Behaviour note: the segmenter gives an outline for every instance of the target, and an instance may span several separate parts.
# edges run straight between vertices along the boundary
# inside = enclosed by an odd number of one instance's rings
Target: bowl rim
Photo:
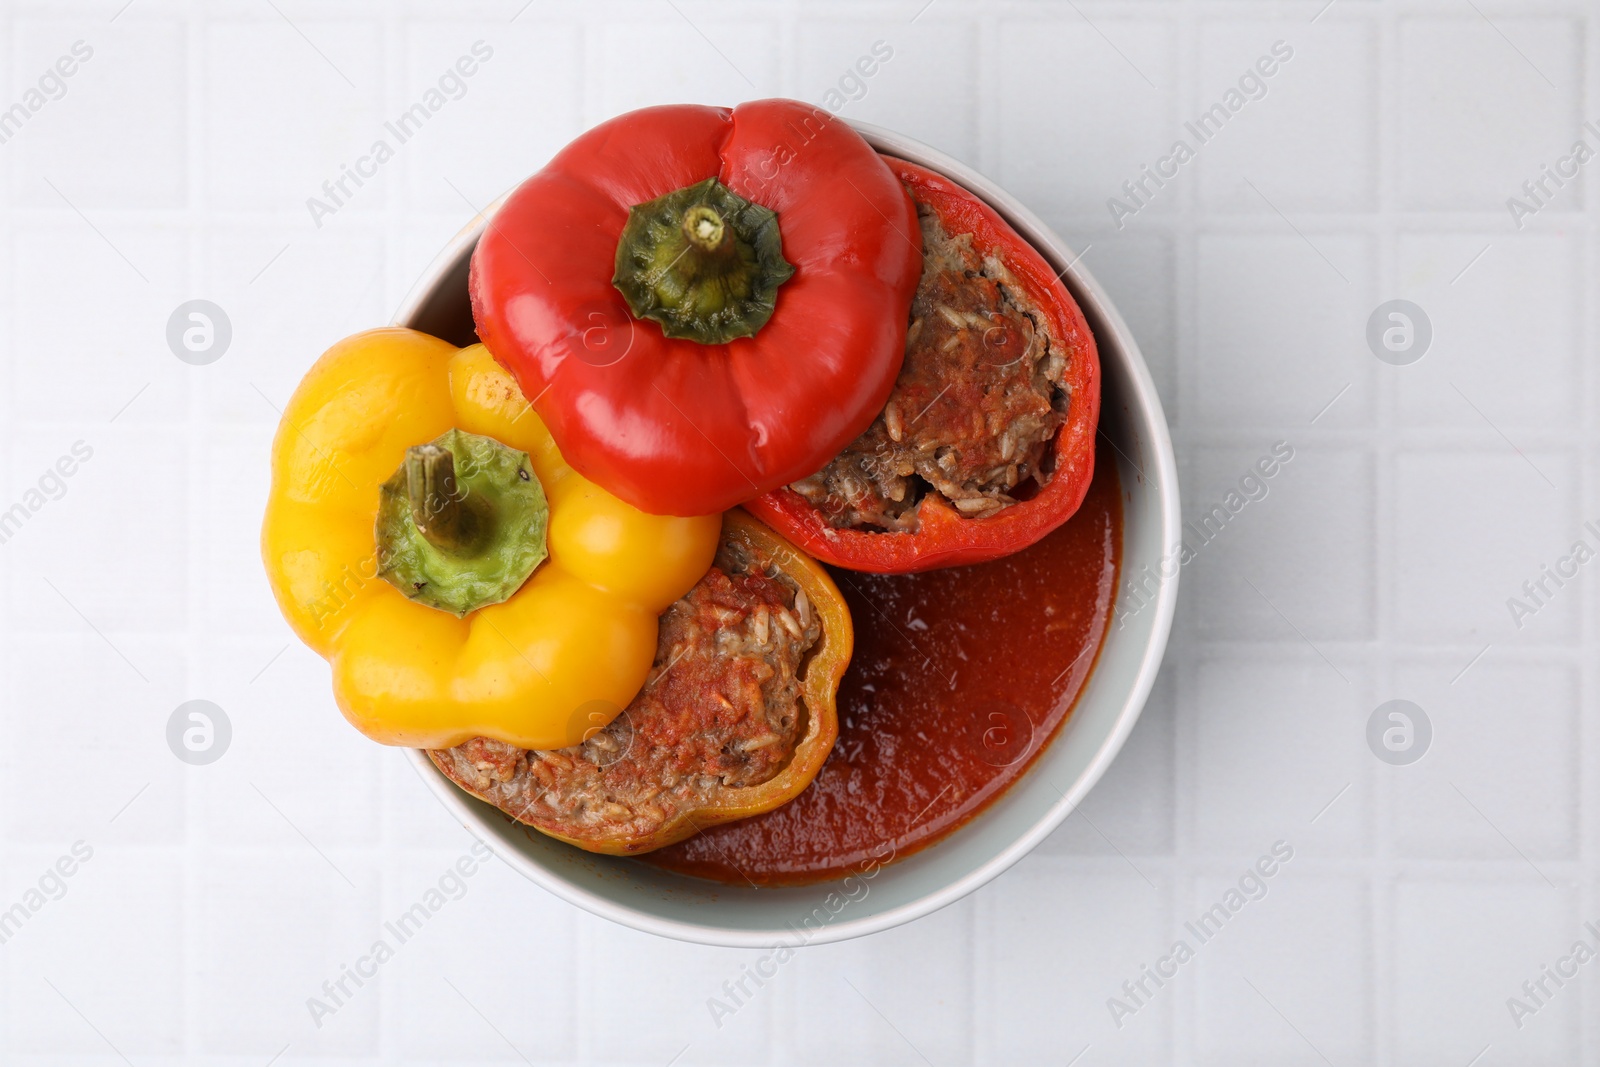
[[[951,179],[990,205],[1046,257],[1067,264],[1060,273],[1077,300],[1088,300],[1091,324],[1098,322],[1112,337],[1131,387],[1125,408],[1151,446],[1143,470],[1144,478],[1156,485],[1161,546],[1176,546],[1180,540],[1181,508],[1175,456],[1163,406],[1136,339],[1108,296],[1067,243],[1059,238],[1038,216],[976,169],[918,140],[873,124],[845,119],[876,150],[925,166]],[[1175,612],[1180,568],[1169,576],[1163,571],[1153,603],[1155,614],[1136,673],[1113,724],[1074,783],[1023,833],[965,874],[901,904],[873,914],[832,923],[807,940],[807,945],[842,941],[891,928],[938,911],[984,886],[1022,859],[1065,820],[1102,777],[1124,745],[1145,706],[1163,660]],[[569,903],[630,928],[686,942],[722,947],[765,948],[783,943],[792,932],[785,928],[739,929],[668,918],[609,899],[540,864],[515,849],[498,847],[496,836],[476,830],[493,812],[440,774],[423,749],[408,749],[405,754],[421,779],[463,826],[524,877]],[[463,256],[477,242],[501,199],[484,208],[446,244],[413,286],[393,316],[393,325],[409,326]],[[1100,343],[1102,365],[1108,346]]]

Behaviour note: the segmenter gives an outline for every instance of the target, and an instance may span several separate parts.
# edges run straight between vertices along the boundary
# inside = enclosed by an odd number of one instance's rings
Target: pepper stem
[[[714,209],[705,205],[697,205],[685,213],[683,231],[687,239],[698,248],[708,253],[717,251],[727,240],[728,229],[721,215]]]
[[[783,258],[778,216],[774,211],[739,196],[713,177],[632,207],[617,244],[613,282],[635,316],[659,323],[665,337],[690,339],[705,344],[721,344],[757,333],[774,313],[777,289],[794,275],[794,267]]]
[[[471,555],[480,542],[483,527],[476,509],[466,503],[467,494],[460,492],[455,475],[454,456],[448,449],[429,443],[408,448],[405,458],[407,489],[412,518],[419,532],[436,548],[455,555]]]
[[[380,576],[413,601],[460,616],[477,609],[507,600],[528,578],[547,554],[548,505],[527,453],[487,437],[451,429],[433,441],[408,448],[399,466],[380,488],[374,536]]]

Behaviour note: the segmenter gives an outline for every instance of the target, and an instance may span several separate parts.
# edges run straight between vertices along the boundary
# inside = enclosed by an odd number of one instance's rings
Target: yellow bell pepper
[[[462,349],[416,331],[393,327],[366,331],[335,344],[306,375],[285,410],[272,450],[273,477],[262,537],[264,563],[279,606],[298,637],[331,663],[336,701],[350,723],[382,744],[444,749],[485,735],[527,749],[555,749],[579,743],[626,707],[643,684],[655,656],[659,615],[706,573],[716,552],[721,516],[677,517],[648,515],[601,489],[570,468],[513,380],[480,344]],[[453,429],[487,437],[527,454],[548,503],[548,557],[508,599],[457,615],[414,600],[379,574],[387,566],[374,535],[382,487],[407,458],[408,451]]]

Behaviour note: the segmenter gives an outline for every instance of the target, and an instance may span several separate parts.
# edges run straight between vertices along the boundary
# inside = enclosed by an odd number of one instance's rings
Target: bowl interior
[[[1059,270],[1097,337],[1102,365],[1102,433],[1116,457],[1123,495],[1123,559],[1116,613],[1095,669],[1070,716],[1027,773],[976,818],[937,844],[906,859],[834,882],[780,889],[727,886],[667,873],[634,861],[595,856],[543,836],[469,796],[438,772],[420,750],[409,753],[419,774],[468,829],[486,840],[507,862],[550,891],[586,909],[640,929],[695,942],[739,947],[836,941],[896,925],[953,902],[1005,870],[1059,824],[1095,783],[1120,748],[1143,707],[1164,651],[1176,595],[1176,569],[1166,551],[1179,541],[1178,489],[1171,443],[1157,394],[1134,340],[1109,300],[1063,242],[1010,196],[962,164],[909,138],[862,124],[854,124],[875,148],[942,172],[984,198]],[[467,292],[469,258],[484,225],[481,218],[451,242],[396,316],[396,322],[462,345],[476,342]],[[1147,586],[1135,611],[1126,598],[1130,577]]]

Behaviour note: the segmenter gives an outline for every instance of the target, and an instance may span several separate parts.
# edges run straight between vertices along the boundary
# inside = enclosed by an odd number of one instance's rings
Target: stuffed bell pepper
[[[835,695],[851,655],[852,623],[839,591],[825,571],[748,514],[728,511],[714,567],[662,617],[654,665],[642,691],[622,714],[574,749],[532,752],[490,737],[429,754],[437,766],[463,789],[544,833],[592,851],[629,856],[672,844],[714,825],[770,811],[795,798],[817,776],[839,732]]]
[[[923,265],[906,335],[904,364],[885,404],[867,430],[812,474],[747,503],[750,510],[820,560],[853,570],[896,573],[993,560],[1029,547],[1075,514],[1093,477],[1100,390],[1097,346],[1081,311],[1051,266],[987,204],[949,180],[907,161],[886,160],[915,201],[922,237]]]

